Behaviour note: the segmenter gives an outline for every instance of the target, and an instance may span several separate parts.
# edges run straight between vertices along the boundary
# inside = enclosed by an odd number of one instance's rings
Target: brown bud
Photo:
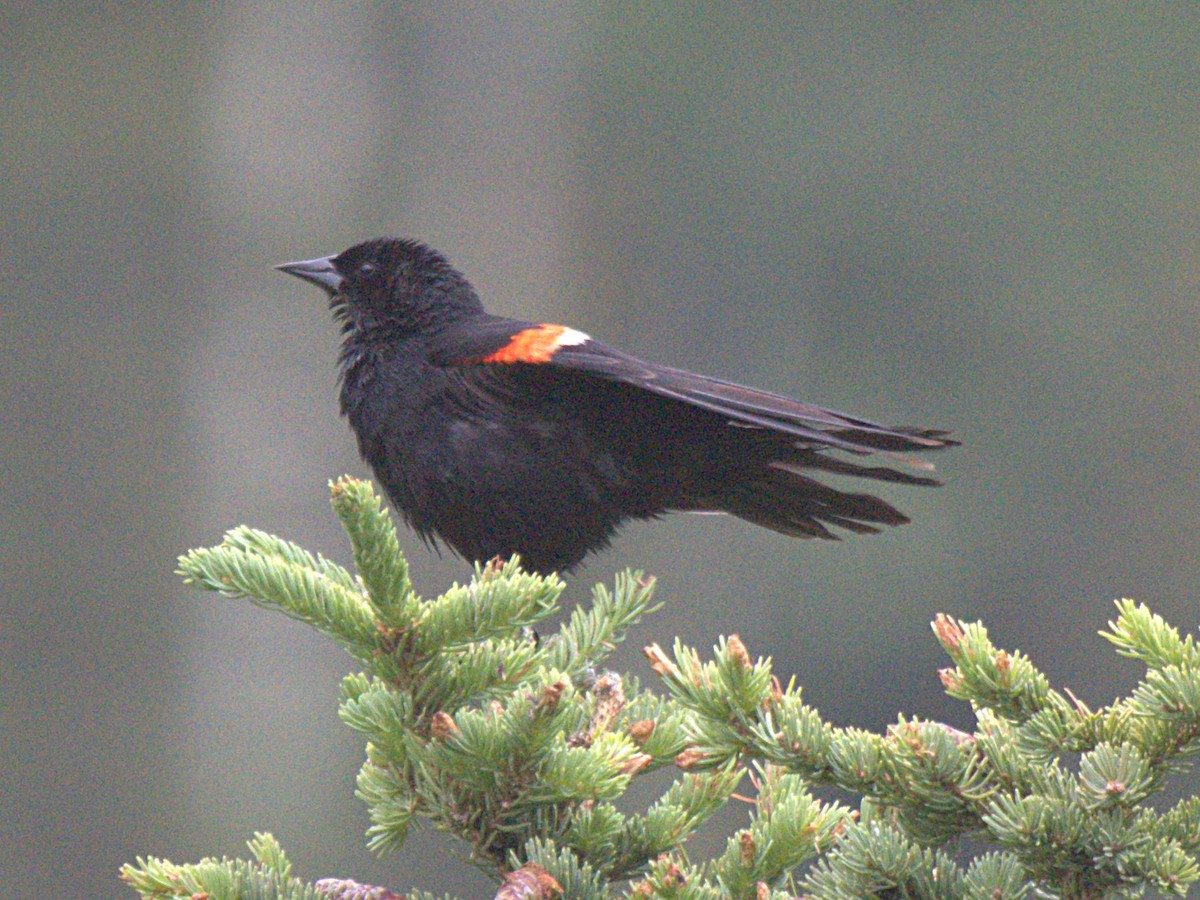
[[[938,675],[946,690],[951,691],[959,690],[962,686],[963,682],[956,669],[948,668],[938,669]]]
[[[695,748],[688,748],[676,755],[674,762],[677,767],[686,771],[692,769],[707,759],[704,753]]]
[[[653,757],[647,754],[635,754],[621,766],[620,770],[622,774],[633,775],[647,768],[653,761]]]
[[[996,668],[999,674],[1006,675],[1011,671],[1011,659],[1005,651],[1001,650],[996,654],[995,661]]]
[[[643,653],[648,659],[653,670],[662,677],[678,677],[678,670],[659,645],[655,643],[643,649]]]
[[[655,729],[656,724],[654,720],[648,719],[644,719],[630,724],[627,729],[630,737],[638,746],[644,746],[653,734]]]
[[[535,713],[551,713],[555,711],[567,686],[566,681],[560,680],[545,688],[535,708]]]
[[[939,641],[952,657],[956,655],[960,648],[960,644],[964,634],[960,624],[945,614],[939,613],[935,618],[933,629]]]
[[[726,645],[727,653],[731,661],[738,665],[744,669],[750,669],[752,665],[748,652],[737,634],[731,634],[727,640]]]
[[[562,886],[542,867],[530,863],[505,875],[501,887],[495,896],[495,900],[549,900],[562,894]]]
[[[756,845],[753,837],[749,831],[743,831],[739,837],[739,843],[740,857],[743,867],[749,867],[753,865],[757,854]]]
[[[440,743],[459,733],[459,729],[451,716],[445,712],[439,711],[432,716],[430,727],[430,735],[432,739]]]

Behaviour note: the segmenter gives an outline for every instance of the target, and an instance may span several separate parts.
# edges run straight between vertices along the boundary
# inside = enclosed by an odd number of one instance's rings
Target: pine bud
[[[995,661],[995,665],[998,673],[1002,676],[1008,675],[1011,670],[1011,659],[1005,651],[1001,650],[996,654]]]
[[[739,843],[740,857],[743,867],[749,868],[754,864],[757,854],[756,844],[752,835],[749,831],[743,831],[739,837]]]
[[[529,863],[514,871],[508,873],[504,876],[502,886],[495,896],[496,900],[549,900],[562,894],[562,887],[546,870],[535,864]]]
[[[655,721],[651,719],[640,720],[629,725],[627,730],[630,737],[638,746],[644,746],[653,734],[655,729]]]
[[[534,714],[551,714],[556,710],[567,685],[564,680],[560,680],[545,688],[535,707]]]
[[[640,753],[633,756],[622,765],[620,769],[622,774],[633,775],[646,769],[653,761],[653,757],[648,754]]]
[[[430,725],[430,735],[432,739],[440,743],[459,733],[459,729],[451,716],[443,711],[439,711],[433,715]]]
[[[750,669],[752,664],[745,646],[736,633],[729,636],[726,643],[727,653],[730,660],[744,669]]]
[[[938,669],[938,675],[940,679],[947,691],[956,691],[962,688],[963,682],[956,669],[950,668]]]
[[[959,652],[961,640],[964,635],[960,624],[945,614],[939,613],[935,618],[933,629],[936,636],[947,652],[953,657]]]
[[[695,748],[689,748],[676,755],[674,762],[677,767],[686,771],[695,767],[707,759],[704,753]]]
[[[643,649],[643,653],[648,659],[653,670],[662,677],[678,678],[678,670],[659,645],[655,643]]]

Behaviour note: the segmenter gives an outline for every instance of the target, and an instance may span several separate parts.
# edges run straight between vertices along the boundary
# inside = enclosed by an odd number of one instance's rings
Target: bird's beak
[[[332,296],[337,294],[340,289],[343,278],[334,265],[332,256],[308,260],[292,262],[276,265],[276,269],[314,284],[324,289]]]

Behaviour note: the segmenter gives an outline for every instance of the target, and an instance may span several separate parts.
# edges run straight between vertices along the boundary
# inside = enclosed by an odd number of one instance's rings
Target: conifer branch
[[[368,845],[379,852],[399,847],[415,825],[429,825],[460,838],[472,860],[495,877],[497,898],[863,898],[1122,897],[1152,891],[1181,897],[1200,877],[1200,799],[1186,798],[1164,805],[1161,795],[1200,750],[1200,648],[1143,605],[1122,599],[1103,637],[1146,670],[1131,694],[1094,711],[1048,681],[1024,654],[994,647],[984,626],[939,616],[932,627],[953,664],[939,673],[948,695],[971,704],[977,723],[972,733],[904,716],[881,734],[831,725],[803,701],[800,686],[777,679],[770,659],[755,658],[736,634],[718,640],[709,657],[677,641],[668,653],[655,643],[645,650],[661,690],[601,667],[631,628],[656,608],[653,580],[628,572],[573,612],[557,632],[539,639],[530,629],[558,611],[563,582],[522,571],[516,558],[475,567],[473,579],[427,601],[413,590],[391,518],[368,483],[342,478],[331,484],[332,503],[352,542],[356,574],[277,537],[244,527],[231,530],[217,548],[191,551],[180,559],[180,576],[201,588],[282,611],[333,638],[362,666],[341,683],[340,719],[366,739],[357,792],[369,811]],[[206,860],[186,866],[146,857],[122,868],[122,878],[144,898],[319,898],[393,900],[392,890],[339,878],[302,883],[273,837],[256,835],[249,860]],[[712,860],[691,860],[684,852],[689,838],[740,792],[750,803],[749,820]],[[653,770],[674,770],[674,780],[647,809],[630,810],[627,791]],[[857,799],[857,809],[813,797],[812,785],[832,786]],[[964,856],[962,838],[980,849]]]

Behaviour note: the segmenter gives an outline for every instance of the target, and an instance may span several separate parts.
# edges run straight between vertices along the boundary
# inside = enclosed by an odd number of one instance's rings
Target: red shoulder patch
[[[522,330],[513,335],[507,344],[482,359],[486,363],[545,363],[550,361],[556,351],[564,346],[571,346],[584,343],[589,338],[586,334],[561,325],[544,324]]]

